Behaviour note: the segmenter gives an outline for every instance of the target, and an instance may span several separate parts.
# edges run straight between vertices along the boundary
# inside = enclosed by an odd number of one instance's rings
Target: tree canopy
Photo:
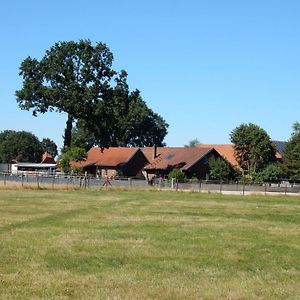
[[[72,136],[71,147],[76,147],[84,149],[87,151],[92,147],[97,144],[97,142],[93,133],[88,131],[85,127],[83,122],[81,121],[80,121],[75,124],[77,125],[73,127],[72,132]]]
[[[71,170],[72,172],[72,167],[70,166],[70,162],[72,161],[77,162],[85,160],[87,157],[87,153],[85,150],[85,149],[78,147],[72,147],[68,148],[65,148],[59,160],[59,165],[62,169],[64,172],[69,173]]]
[[[184,182],[187,178],[185,174],[181,169],[176,168],[172,170],[168,175],[168,179],[171,180],[172,180],[173,177],[177,182],[181,183]]]
[[[103,109],[100,114],[96,113],[91,113],[90,118],[80,124],[85,130],[90,133],[90,141],[94,140],[98,144],[103,145],[104,141],[101,144],[101,140],[106,140],[109,146],[134,146],[138,147],[155,145],[160,146],[164,145],[163,140],[167,132],[168,124],[164,121],[162,117],[152,111],[146,104],[142,98],[138,90],[130,92],[126,81],[127,73],[123,71],[117,81],[117,85],[110,91],[111,93],[108,97],[103,99]],[[104,131],[103,129],[103,120],[108,120]],[[104,118],[100,118],[101,114]]]
[[[218,158],[211,157],[208,162],[209,162],[209,178],[213,180],[228,180],[234,178],[234,172],[232,168],[225,160]]]
[[[281,165],[278,163],[272,163],[268,165],[262,170],[263,171],[257,172],[254,176],[253,181],[257,183],[269,182],[270,183],[275,183],[279,182],[282,177],[282,172]]]
[[[112,69],[113,55],[105,44],[97,42],[95,46],[88,40],[81,40],[77,42],[58,42],[46,52],[45,56],[39,61],[28,56],[21,64],[20,74],[23,78],[23,86],[21,90],[16,91],[17,101],[21,109],[32,110],[33,116],[50,111],[66,112],[68,116],[64,138],[64,146],[68,147],[71,145],[72,125],[74,121],[80,122],[80,126],[95,138],[95,143],[103,148],[115,145],[126,145],[139,146],[156,144],[161,145],[166,134],[168,125],[163,118],[149,109],[141,97],[138,90],[130,92],[127,82],[127,74],[124,70],[118,73]]]
[[[234,146],[234,151],[235,157],[240,166],[246,174],[251,176],[257,172],[261,171],[270,163],[275,161],[275,149],[271,141],[269,136],[265,130],[254,124],[250,123],[246,124],[242,124],[233,130],[230,135],[230,139]]]
[[[300,179],[300,125],[297,121],[293,126],[293,132],[290,139],[287,143],[283,154],[283,163],[282,167],[284,175],[289,179],[298,180]]]
[[[29,132],[21,131],[6,130],[0,133],[0,163],[8,163],[12,161],[12,160],[16,160],[20,162],[40,162],[41,158],[44,151],[43,146],[36,136]]]
[[[43,138],[41,142],[44,150],[44,152],[46,152],[52,155],[54,159],[58,154],[57,146],[55,142],[52,140],[48,138]]]
[[[188,144],[184,145],[185,148],[193,148],[197,146],[199,143],[200,145],[200,141],[196,138],[191,140],[190,140]]]

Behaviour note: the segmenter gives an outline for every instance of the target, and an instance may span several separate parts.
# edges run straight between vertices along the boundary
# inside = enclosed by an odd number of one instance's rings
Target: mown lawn
[[[5,190],[1,189],[0,197],[0,299],[227,299],[300,299],[300,197],[226,196],[211,194],[141,191],[91,191]]]

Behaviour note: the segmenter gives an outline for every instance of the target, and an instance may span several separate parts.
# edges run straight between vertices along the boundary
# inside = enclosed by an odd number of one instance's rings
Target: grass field
[[[5,190],[1,189],[0,197],[0,299],[227,299],[300,299],[300,198],[295,197],[235,196],[226,196],[211,194],[139,191],[89,191]]]

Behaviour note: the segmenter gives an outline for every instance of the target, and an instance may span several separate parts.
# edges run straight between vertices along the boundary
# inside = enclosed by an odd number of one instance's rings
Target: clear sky
[[[169,132],[165,140],[168,146],[180,146],[197,137],[202,143],[228,143],[231,130],[242,123],[252,122],[264,128],[273,139],[285,140],[290,137],[292,124],[296,121],[300,121],[300,0],[153,0],[149,1],[135,0],[81,0],[11,0],[1,2],[0,23],[1,38],[0,59],[0,131],[7,129],[31,131],[40,138],[49,137],[61,146],[66,116],[58,113],[48,113],[34,118],[30,112],[19,110],[15,98],[15,90],[20,89],[23,82],[18,74],[21,61],[28,56],[41,59],[47,49],[58,41],[88,39],[106,43],[114,54],[114,66],[116,70],[125,69],[128,73],[128,79],[131,89],[139,89],[148,106],[164,117],[169,124]]]

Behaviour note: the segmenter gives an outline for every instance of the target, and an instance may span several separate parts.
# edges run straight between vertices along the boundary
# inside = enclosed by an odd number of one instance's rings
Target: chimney
[[[155,144],[153,147],[153,158],[154,160],[157,156],[157,147]]]

